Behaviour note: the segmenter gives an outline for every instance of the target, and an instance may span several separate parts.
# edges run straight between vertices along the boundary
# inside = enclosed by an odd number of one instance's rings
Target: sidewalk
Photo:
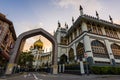
[[[1,80],[7,80],[7,78],[15,77],[21,75],[26,74],[28,73],[23,72],[25,73],[18,73],[10,75],[5,76],[1,76],[0,79]]]

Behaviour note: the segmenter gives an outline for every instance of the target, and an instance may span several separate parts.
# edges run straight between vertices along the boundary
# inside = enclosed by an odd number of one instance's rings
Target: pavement
[[[66,74],[58,74],[56,75],[45,73],[29,72],[31,73],[16,74],[11,76],[6,77],[5,79],[1,78],[0,79],[1,80],[120,80],[120,75],[80,75]]]

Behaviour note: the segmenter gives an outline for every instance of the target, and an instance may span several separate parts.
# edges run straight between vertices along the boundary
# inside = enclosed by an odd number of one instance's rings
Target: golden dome
[[[34,43],[34,47],[37,47],[42,49],[43,45],[43,43],[40,39],[35,42]]]

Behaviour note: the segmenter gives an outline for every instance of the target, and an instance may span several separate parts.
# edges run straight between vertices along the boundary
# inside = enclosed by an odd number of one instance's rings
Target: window
[[[108,58],[109,57],[105,46],[104,44],[97,40],[93,40],[95,41],[92,41],[91,46],[92,46],[92,50],[94,57],[103,57]]]
[[[116,30],[111,28],[105,28],[106,36],[113,37],[114,38],[118,38],[118,36]]]
[[[98,25],[93,24],[89,24],[87,25],[88,29],[88,30],[92,30],[90,31],[95,34],[102,35],[102,31],[100,26]]]
[[[69,60],[70,62],[74,61],[74,52],[72,48],[71,48],[69,52]]]
[[[78,58],[81,62],[82,60],[82,59],[84,56],[84,47],[83,43],[79,43],[76,49],[77,56],[77,60]]]
[[[112,44],[111,47],[113,53],[115,58],[118,59],[120,59],[120,46],[116,44]]]
[[[61,43],[62,45],[66,45],[67,43],[67,39],[65,37],[61,37]]]

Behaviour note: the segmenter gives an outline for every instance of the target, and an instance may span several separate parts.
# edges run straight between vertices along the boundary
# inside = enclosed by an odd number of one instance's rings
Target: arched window
[[[92,50],[94,58],[95,57],[97,57],[108,58],[109,56],[107,52],[107,50],[104,44],[97,40],[95,40],[91,42]]]
[[[64,53],[62,56],[61,54],[60,60],[60,64],[63,64],[67,62],[67,57]]]
[[[113,53],[115,58],[118,59],[120,59],[120,46],[116,44],[112,44],[111,47]]]
[[[84,47],[83,43],[79,43],[76,49],[77,56],[77,60],[78,59],[81,61],[84,56]]]
[[[69,60],[70,62],[74,61],[74,50],[71,48],[69,51]]]

